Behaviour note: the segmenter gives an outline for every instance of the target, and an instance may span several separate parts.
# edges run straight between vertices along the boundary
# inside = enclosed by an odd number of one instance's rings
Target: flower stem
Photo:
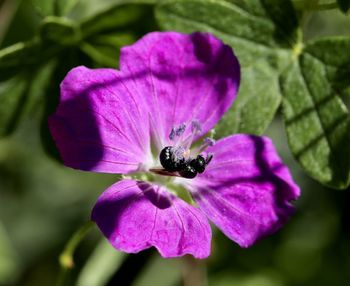
[[[56,286],[61,286],[65,285],[65,283],[67,276],[69,272],[74,266],[74,261],[73,256],[76,249],[82,240],[92,228],[94,225],[93,221],[88,221],[77,230],[70,239],[66,245],[63,251],[59,256],[60,272]]]
[[[186,286],[206,286],[208,285],[206,268],[205,263],[204,261],[197,260],[192,257],[188,256],[185,256],[181,259],[183,263],[182,271],[183,273],[183,285]]]

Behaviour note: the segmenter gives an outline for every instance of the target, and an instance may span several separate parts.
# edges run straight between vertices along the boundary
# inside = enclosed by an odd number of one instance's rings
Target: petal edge
[[[113,246],[118,250],[130,253],[135,253],[154,246],[164,258],[176,257],[188,254],[200,259],[208,257],[210,253],[211,230],[208,221],[203,213],[196,208],[189,205],[184,202],[160,187],[143,182],[128,180],[122,180],[109,188],[101,195],[93,209],[92,214],[92,220],[95,221],[102,232]]]
[[[259,239],[273,233],[281,227],[294,212],[294,208],[289,201],[299,198],[300,190],[293,180],[288,169],[282,162],[269,138],[242,134],[227,137],[217,142],[213,147],[209,147],[207,151],[215,155],[206,171],[195,180],[191,187],[193,196],[199,206],[208,217],[223,233],[243,247],[249,247]]]

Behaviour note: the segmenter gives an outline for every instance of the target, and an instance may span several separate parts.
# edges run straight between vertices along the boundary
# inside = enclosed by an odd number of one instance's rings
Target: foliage
[[[212,32],[232,46],[241,60],[242,68],[242,88],[237,101],[224,122],[221,129],[228,130],[233,124],[235,132],[241,132],[261,134],[272,120],[281,101],[283,101],[283,112],[290,148],[296,158],[308,174],[320,182],[335,188],[346,188],[350,182],[350,163],[347,159],[348,146],[343,143],[348,141],[348,111],[339,96],[350,84],[344,76],[349,73],[349,59],[345,52],[336,53],[335,49],[345,48],[350,38],[328,38],[328,46],[325,40],[309,44],[303,42],[297,15],[289,1],[262,0],[249,2],[229,0],[211,1],[196,0],[184,1],[172,0],[164,2],[157,7],[157,19],[167,29],[173,29],[186,32],[190,32],[198,30]],[[313,51],[335,64],[331,67],[320,59],[310,56]],[[197,12],[192,13],[194,6]]]
[[[216,129],[216,136],[220,137],[234,133],[265,134],[282,116],[287,140],[288,148],[280,147],[286,152],[290,152],[306,174],[323,185],[335,189],[347,189],[350,184],[350,126],[347,103],[350,92],[350,36],[340,35],[311,39],[305,37],[308,27],[305,23],[306,16],[313,11],[337,7],[347,16],[350,6],[350,1],[340,0],[331,3],[320,1],[258,0],[254,1],[232,0],[86,0],[32,0],[19,2],[18,11],[7,12],[14,18],[6,33],[6,27],[0,28],[0,40],[5,36],[0,46],[0,178],[0,189],[10,189],[8,179],[25,176],[8,162],[12,161],[19,165],[28,159],[29,165],[47,160],[40,150],[43,146],[48,155],[58,159],[57,152],[47,129],[47,118],[56,108],[59,92],[59,84],[70,68],[82,64],[92,67],[117,67],[120,48],[135,41],[147,32],[161,29],[185,32],[202,31],[212,33],[232,47],[240,60],[242,73],[241,86],[237,100]],[[298,285],[312,276],[282,278],[273,272],[265,272],[258,260],[255,274],[250,278],[241,274],[255,268],[239,260],[244,255],[238,250],[233,248],[233,252],[239,255],[230,263],[243,270],[233,278],[228,269],[220,273],[210,268],[219,286],[233,280],[242,285],[281,285],[290,278],[290,285]],[[1,217],[0,226],[0,285],[14,281],[25,266],[19,263],[9,236],[21,237],[12,229],[8,235],[1,225],[8,226],[12,221]],[[80,285],[87,285],[91,269],[98,271],[96,286],[108,280],[116,269],[128,259],[111,253],[102,243],[99,247],[113,266],[100,267],[101,256],[94,253],[78,278]],[[336,216],[343,216],[342,211],[335,211],[335,205],[345,207],[340,203],[327,202],[327,196],[338,199],[341,195],[337,193],[331,195],[323,188],[304,178],[305,185],[319,188],[321,195],[319,204],[329,209],[324,223],[315,223],[313,239],[317,240],[317,233],[337,232],[332,227]],[[53,182],[58,190],[72,185],[77,191],[90,186],[89,180],[76,189],[80,179],[85,180],[85,174],[76,179],[52,163],[44,162],[41,168],[51,170],[56,174]],[[292,266],[286,262],[288,255],[297,255],[293,250],[293,242],[287,239],[279,244],[282,254],[277,259],[285,269],[280,270],[288,277],[294,268],[300,270],[298,265]],[[20,155],[16,143],[21,140],[31,140],[41,147],[33,153],[39,157],[38,161],[29,154]],[[170,265],[163,265],[164,270],[175,284],[180,276],[180,270]],[[305,259],[319,259],[312,248],[304,245],[303,253],[298,254]],[[51,218],[42,218],[41,225],[49,230],[49,238],[54,237],[55,231],[49,226]],[[27,20],[31,24],[26,27],[30,37],[12,34],[22,29]],[[77,196],[77,201],[86,203],[96,195],[96,191],[88,198]],[[35,183],[36,193],[30,195],[41,199],[45,197]],[[268,243],[261,246],[258,251],[268,253],[272,246]],[[310,217],[316,220],[321,212],[315,206]],[[92,186],[103,185],[99,178],[91,177]],[[294,233],[298,233],[305,242],[308,236],[298,228]],[[285,138],[281,135],[283,127],[279,126],[272,130],[278,130],[276,138]],[[316,247],[325,250],[332,238]],[[14,213],[4,209],[0,214],[5,217]],[[217,254],[223,261],[229,261],[225,253]],[[22,224],[35,221],[16,218]],[[31,170],[29,174],[39,180],[35,170]],[[52,208],[57,212],[62,202]],[[151,273],[156,273],[155,266],[150,266]],[[349,245],[347,240],[342,240],[346,249]],[[149,274],[145,273],[144,281],[149,281]],[[24,186],[17,186],[18,190],[23,192]],[[141,284],[143,275],[135,282]],[[3,268],[3,260],[10,261]],[[151,265],[158,265],[159,261],[154,260]],[[43,244],[44,251],[51,248]],[[254,257],[253,252],[248,252],[248,256]],[[307,195],[306,202],[313,200]],[[56,244],[62,246],[63,239]],[[75,204],[73,198],[68,204]],[[310,191],[314,197],[319,195]],[[5,198],[13,196],[6,193]],[[272,280],[280,283],[270,284]]]
[[[268,126],[282,102],[286,128],[290,147],[296,159],[310,176],[322,183],[334,188],[346,188],[350,182],[350,159],[343,155],[349,153],[347,145],[348,116],[347,109],[339,96],[348,90],[349,58],[345,52],[349,45],[350,39],[337,37],[308,43],[303,42],[298,14],[289,1],[263,0],[250,2],[227,0],[214,1],[196,0],[169,0],[159,2],[156,8],[157,20],[164,28],[186,32],[201,31],[212,32],[232,46],[240,59],[242,70],[242,86],[237,100],[217,129],[217,135],[222,136],[232,133],[243,133],[262,134]],[[56,89],[60,80],[68,69],[77,64],[76,58],[85,57],[87,65],[100,66],[117,66],[118,60],[116,55],[120,47],[133,41],[145,31],[135,31],[135,24],[149,17],[152,1],[118,1],[113,5],[103,0],[97,14],[85,11],[83,5],[74,12],[74,8],[82,3],[74,1],[52,2],[50,6],[47,1],[34,1],[35,7],[45,16],[39,26],[38,35],[28,42],[18,43],[0,51],[1,88],[9,92],[3,92],[1,98],[2,106],[5,110],[1,117],[1,135],[5,136],[12,131],[21,117],[23,106],[17,102],[30,101],[35,97],[29,95],[29,85],[38,86],[32,73],[38,70],[48,61],[54,59],[61,61],[67,57],[67,53],[74,53],[75,62],[68,62],[64,70],[56,76]],[[50,14],[59,14],[66,13],[67,17],[59,17]],[[57,102],[57,98],[48,100]],[[51,112],[55,108],[47,108]]]

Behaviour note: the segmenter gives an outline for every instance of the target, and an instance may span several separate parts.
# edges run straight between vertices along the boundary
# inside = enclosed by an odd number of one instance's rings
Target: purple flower
[[[265,137],[237,134],[215,141],[204,137],[214,126],[228,109],[236,97],[240,79],[240,66],[231,48],[210,34],[196,33],[189,35],[172,32],[156,32],[147,35],[133,45],[121,49],[120,70],[110,69],[90,69],[81,66],[71,70],[61,84],[61,98],[56,113],[49,118],[50,129],[66,166],[82,170],[122,174],[126,177],[110,187],[101,195],[92,211],[92,219],[115,248],[132,254],[153,246],[155,246],[163,257],[174,257],[190,254],[197,258],[206,258],[210,254],[211,230],[208,219],[214,223],[223,233],[242,247],[248,247],[258,239],[274,232],[283,225],[294,210],[290,202],[299,196],[299,188],[293,181],[287,168],[278,156],[271,140]]]

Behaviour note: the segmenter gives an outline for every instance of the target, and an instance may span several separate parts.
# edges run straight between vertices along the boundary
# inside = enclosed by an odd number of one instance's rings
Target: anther
[[[175,137],[179,137],[185,132],[186,128],[186,124],[183,123],[176,127],[173,127],[169,135],[169,139],[172,140],[174,140]]]
[[[212,146],[217,142],[212,138],[208,137],[204,139],[204,144],[206,144],[208,146]]]
[[[202,129],[202,127],[199,121],[197,120],[193,120],[191,123],[191,130],[192,134],[197,134],[201,133]]]
[[[195,137],[202,132],[202,127],[198,120],[191,120],[191,133],[185,138],[183,138],[186,128],[186,124],[181,124],[172,128],[168,138],[173,141],[174,145],[172,146],[167,146],[160,151],[159,159],[161,164],[164,169],[157,170],[158,174],[174,176],[180,176],[186,178],[193,178],[204,172],[206,167],[210,162],[213,156],[213,155],[209,153],[204,157],[201,153],[206,147],[215,145],[215,140],[211,138],[206,138],[201,146],[194,150],[191,150],[191,144]],[[196,154],[195,158],[191,157],[191,153]]]

